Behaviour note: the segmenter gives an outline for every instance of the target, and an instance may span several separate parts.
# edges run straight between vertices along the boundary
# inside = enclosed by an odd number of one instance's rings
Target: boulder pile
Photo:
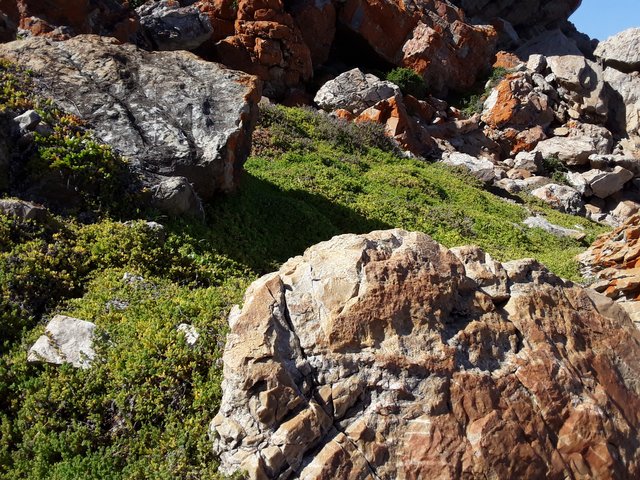
[[[221,457],[223,471],[247,470],[251,479],[272,478],[328,479],[333,478],[636,478],[640,473],[640,453],[636,447],[640,416],[640,334],[625,313],[605,296],[562,281],[531,259],[499,264],[475,246],[448,250],[423,234],[390,229],[365,235],[344,235],[319,244],[285,263],[279,271],[255,281],[246,294],[243,307],[232,310],[225,354],[222,405],[211,426],[215,450]]]

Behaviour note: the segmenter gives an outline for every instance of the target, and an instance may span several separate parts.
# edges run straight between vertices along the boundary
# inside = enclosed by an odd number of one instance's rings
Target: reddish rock
[[[518,56],[509,52],[501,51],[496,54],[495,60],[493,64],[493,68],[497,68],[512,69],[516,67],[522,63],[522,62]]]
[[[281,96],[288,87],[292,87],[312,78],[312,69],[311,52],[293,18],[287,11],[280,0],[240,0],[236,3],[230,0],[202,0],[196,5],[210,18],[214,31],[213,38],[198,51],[207,56],[212,56],[228,67],[244,71],[257,76],[266,82],[265,93],[272,96]]]
[[[640,301],[640,215],[634,215],[626,220],[623,225],[610,232],[599,237],[587,251],[578,257],[583,267],[583,275],[596,277],[592,288],[622,302],[620,304],[628,311],[633,312],[632,318],[640,327]]]
[[[222,407],[211,425],[215,451],[220,454],[222,471],[246,470],[251,478],[359,479],[562,478],[639,478],[640,452],[636,447],[640,418],[640,333],[617,304],[599,294],[560,280],[531,259],[499,264],[475,247],[449,251],[423,234],[392,230],[362,235],[343,235],[315,246],[284,264],[279,271],[259,279],[247,290],[243,308],[233,309],[225,353]]]
[[[411,68],[423,76],[432,92],[443,95],[448,89],[467,90],[473,85],[479,72],[489,69],[498,36],[492,26],[473,26],[465,23],[464,13],[447,2],[436,0],[425,0],[407,7],[398,0],[347,0],[339,15],[339,21],[360,36],[384,59],[393,64]]]
[[[30,31],[33,35],[41,35],[56,39],[66,39],[76,35],[93,33],[101,35],[112,36],[124,42],[136,40],[139,26],[135,14],[116,0],[0,0],[0,11],[4,12],[10,20],[22,29]]]
[[[291,9],[291,13],[295,22],[299,29],[306,44],[309,48],[313,65],[317,67],[323,64],[328,58],[334,39],[336,31],[336,10],[334,5],[330,0],[320,2],[312,0],[303,0],[295,3]]]

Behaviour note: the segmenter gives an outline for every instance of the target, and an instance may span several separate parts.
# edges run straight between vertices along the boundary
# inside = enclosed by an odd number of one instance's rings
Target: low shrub
[[[419,99],[424,98],[427,93],[427,86],[423,77],[413,70],[409,68],[400,67],[392,70],[386,74],[386,80],[387,80],[395,84],[399,87],[403,94],[411,95]]]

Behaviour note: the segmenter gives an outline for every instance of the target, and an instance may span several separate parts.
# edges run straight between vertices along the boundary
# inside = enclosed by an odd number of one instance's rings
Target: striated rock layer
[[[474,246],[448,250],[423,234],[390,229],[365,235],[343,235],[309,248],[303,256],[291,259],[277,272],[257,280],[247,291],[243,308],[233,310],[224,358],[223,402],[211,426],[215,450],[221,457],[223,471],[246,470],[252,478],[352,479],[505,478],[637,478],[640,473],[638,429],[640,425],[640,335],[627,316],[610,299],[557,278],[531,259],[500,264]]]

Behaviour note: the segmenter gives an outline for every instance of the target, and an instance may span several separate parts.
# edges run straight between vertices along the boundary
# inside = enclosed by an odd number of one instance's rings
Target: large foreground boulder
[[[63,42],[55,42],[39,37],[0,45],[0,55],[33,71],[43,94],[53,99],[64,111],[78,116],[94,129],[98,140],[111,146],[130,160],[132,167],[150,179],[152,189],[167,177],[185,177],[201,198],[210,198],[215,191],[234,190],[243,163],[250,149],[251,136],[257,116],[257,103],[260,98],[259,80],[244,73],[229,70],[217,64],[204,61],[187,52],[147,52],[129,44],[120,44],[117,40],[95,36],[78,36]]]
[[[319,244],[287,262],[279,271],[257,280],[247,291],[243,308],[232,311],[224,359],[223,401],[211,426],[215,450],[221,457],[223,472],[245,469],[251,478],[355,479],[438,478],[637,478],[640,473],[640,452],[636,446],[640,419],[640,335],[626,314],[607,298],[560,280],[531,259],[501,264],[474,247],[449,251],[424,234],[392,230],[362,235],[344,235]]]

